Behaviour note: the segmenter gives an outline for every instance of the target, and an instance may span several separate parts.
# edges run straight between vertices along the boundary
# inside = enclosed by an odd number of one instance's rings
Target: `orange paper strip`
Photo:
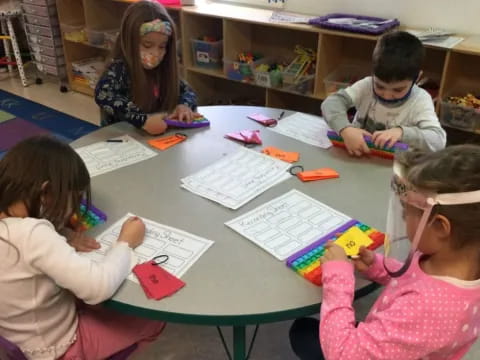
[[[272,146],[263,149],[262,152],[263,153],[281,160],[291,163],[295,162],[299,160],[299,153],[297,152],[288,152]]]
[[[149,144],[154,147],[163,151],[185,140],[186,140],[187,137],[183,135],[179,134],[175,134],[173,135],[167,136],[151,140],[148,141]]]
[[[339,177],[339,173],[334,170],[330,168],[320,168],[322,169],[318,169],[307,171],[305,171],[297,173],[297,175],[303,182],[310,181],[321,180],[326,179],[337,178]]]

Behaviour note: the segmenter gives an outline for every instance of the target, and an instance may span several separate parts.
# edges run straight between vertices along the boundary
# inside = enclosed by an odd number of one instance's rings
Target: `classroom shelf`
[[[242,101],[319,114],[321,101],[328,95],[324,81],[327,76],[343,65],[348,64],[364,66],[369,74],[371,70],[371,55],[378,37],[374,36],[327,30],[303,24],[282,24],[269,22],[271,10],[262,9],[219,3],[200,3],[195,6],[177,7],[166,7],[177,25],[181,49],[183,67],[180,72],[198,93],[201,105],[220,103],[235,103]],[[233,60],[242,52],[248,51],[260,53],[266,57],[288,59],[293,58],[295,45],[300,45],[316,50],[317,56],[312,91],[304,94],[293,93],[281,88],[269,88],[254,84],[247,84],[234,80],[228,79],[219,63],[217,68],[197,65],[192,49],[192,39],[201,39],[206,36],[222,41],[222,59]],[[459,88],[467,88],[480,94],[480,67],[476,66],[480,58],[480,36],[467,37],[465,41],[450,49],[443,49],[427,46],[424,72],[427,77],[439,83],[437,109],[440,110],[441,99]],[[84,24],[87,29],[104,30],[119,28],[122,15],[128,5],[136,0],[57,0],[57,4],[60,23],[73,25]],[[69,75],[71,71],[71,62],[100,54],[107,55],[105,49],[88,44],[64,41],[65,54]],[[77,84],[71,83],[74,79],[70,76],[70,83],[73,90],[89,93],[88,89],[83,89]]]

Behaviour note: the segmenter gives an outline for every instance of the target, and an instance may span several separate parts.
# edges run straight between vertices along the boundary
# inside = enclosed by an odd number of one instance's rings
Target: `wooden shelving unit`
[[[318,114],[320,110],[320,103],[327,95],[323,80],[342,64],[362,64],[370,67],[371,55],[378,37],[325,30],[302,24],[278,24],[268,22],[272,11],[219,3],[206,3],[195,6],[167,8],[181,30],[182,63],[183,75],[199,94],[200,104],[245,102],[308,112]],[[229,79],[222,68],[212,69],[195,66],[191,40],[203,36],[209,36],[223,39],[223,59],[233,60],[241,52],[248,51],[261,53],[266,57],[292,57],[294,48],[296,44],[316,50],[317,56],[314,82],[312,91],[305,94],[293,93],[281,88],[269,88],[254,84],[247,84]],[[452,95],[461,95],[454,92],[462,89],[480,93],[480,67],[476,66],[480,58],[480,37],[466,37],[466,40],[452,49],[446,49],[427,47],[424,72],[440,84],[439,99]],[[119,26],[123,11],[133,0],[57,0],[59,18],[61,23],[72,24],[85,24],[86,28],[96,30],[108,30]],[[107,56],[108,50],[86,44],[64,41],[65,54],[71,89],[92,95],[93,90],[75,83],[71,75],[71,62],[95,56]]]

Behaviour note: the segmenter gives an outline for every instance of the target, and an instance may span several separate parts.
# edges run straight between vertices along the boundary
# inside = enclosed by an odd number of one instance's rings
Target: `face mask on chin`
[[[411,94],[413,87],[415,84],[418,77],[418,75],[412,82],[412,83],[408,91],[403,97],[396,99],[386,99],[382,97],[376,93],[375,88],[373,81],[373,76],[372,79],[372,89],[375,97],[378,101],[378,102],[387,107],[397,107],[401,105],[407,101]]]

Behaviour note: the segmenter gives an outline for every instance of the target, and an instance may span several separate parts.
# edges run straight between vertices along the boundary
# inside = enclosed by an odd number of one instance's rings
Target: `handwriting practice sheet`
[[[213,243],[213,241],[205,239],[181,230],[157,223],[147,219],[142,218],[146,226],[146,232],[144,242],[134,250],[138,259],[138,263],[143,263],[152,260],[155,256],[168,255],[168,260],[160,265],[161,267],[178,277],[182,276]],[[116,243],[123,224],[129,217],[136,216],[129,213],[119,220],[99,236],[97,237],[97,241],[101,244],[101,248],[95,251],[83,254],[95,261],[101,261],[112,244]],[[138,281],[134,274],[130,274],[128,279],[137,283]]]
[[[297,112],[293,114],[281,119],[275,127],[270,127],[267,129],[295,139],[311,145],[326,149],[331,147],[333,145],[328,138],[327,133],[329,128],[324,119],[320,117]]]
[[[196,194],[221,204],[232,209],[237,209],[269,188],[291,177],[288,171],[290,164],[255,151],[240,147],[238,151],[232,154],[226,156],[196,173],[190,176],[181,179],[182,187]]]
[[[256,244],[280,260],[284,260],[291,255],[338,228],[351,219],[347,216],[297,190],[293,189],[285,194],[270,201],[247,213],[225,223],[228,226]]]
[[[115,138],[113,142],[104,141],[75,149],[85,163],[89,172],[91,177],[99,175],[139,162],[150,158],[158,154],[126,134],[125,136]]]

